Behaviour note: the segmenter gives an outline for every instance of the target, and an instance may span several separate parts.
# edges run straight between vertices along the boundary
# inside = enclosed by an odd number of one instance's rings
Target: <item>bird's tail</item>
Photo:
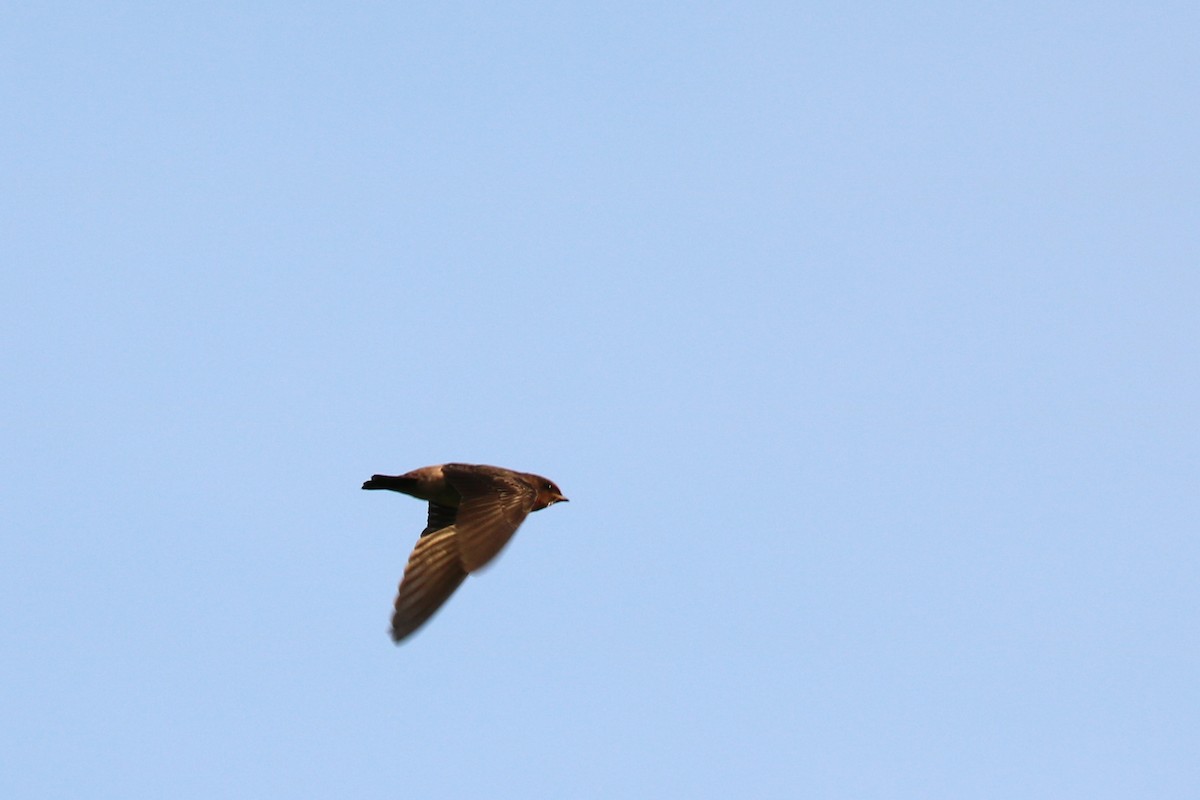
[[[416,478],[404,476],[391,476],[374,474],[371,479],[363,483],[362,489],[367,490],[389,490],[407,493],[411,490],[416,487],[418,482]]]

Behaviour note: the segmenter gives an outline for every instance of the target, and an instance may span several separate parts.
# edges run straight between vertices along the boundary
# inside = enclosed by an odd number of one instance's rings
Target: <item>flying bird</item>
[[[507,543],[528,514],[568,500],[553,481],[537,475],[492,466],[450,463],[420,468],[398,476],[375,475],[361,486],[365,490],[393,490],[428,502],[427,524],[411,553],[400,584],[390,633],[397,645],[423,625],[453,593],[467,576],[490,562]]]

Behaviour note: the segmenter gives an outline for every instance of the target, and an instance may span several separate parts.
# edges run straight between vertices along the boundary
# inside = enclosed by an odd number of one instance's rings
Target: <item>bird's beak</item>
[[[563,496],[559,495],[555,497],[555,502],[569,502],[568,498],[567,498]]]

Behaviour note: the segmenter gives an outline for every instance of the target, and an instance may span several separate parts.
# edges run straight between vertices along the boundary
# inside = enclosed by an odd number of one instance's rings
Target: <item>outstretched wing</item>
[[[420,535],[424,537],[454,524],[456,520],[457,509],[449,506],[442,505],[431,500],[428,506],[427,525]]]

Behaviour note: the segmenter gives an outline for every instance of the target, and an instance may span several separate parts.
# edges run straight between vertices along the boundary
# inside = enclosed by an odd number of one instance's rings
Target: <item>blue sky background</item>
[[[418,797],[1194,798],[1200,786],[1200,426],[1200,104],[1200,13],[1194,3],[823,4],[615,3],[593,6],[523,4],[12,4],[0,23],[2,373],[0,794],[11,798]],[[532,516],[495,566],[468,581],[431,625],[399,649],[386,636],[391,598],[425,510],[409,498],[359,491],[366,476],[452,460],[499,464],[551,475],[573,501]]]

